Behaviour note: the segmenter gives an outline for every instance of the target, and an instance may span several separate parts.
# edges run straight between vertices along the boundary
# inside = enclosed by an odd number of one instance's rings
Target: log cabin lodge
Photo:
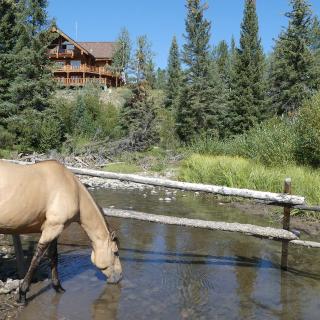
[[[123,83],[123,79],[119,73],[108,70],[108,66],[111,66],[113,56],[115,49],[115,42],[76,42],[56,27],[52,27],[52,32],[57,33],[57,37],[49,47],[49,59],[54,62],[53,69],[54,78],[61,86],[72,87],[81,87],[88,83],[97,83],[104,87],[117,87]]]

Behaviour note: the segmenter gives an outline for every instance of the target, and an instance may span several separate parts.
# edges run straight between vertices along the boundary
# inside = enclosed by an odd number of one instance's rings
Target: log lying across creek
[[[287,230],[268,227],[264,227],[248,224],[232,223],[209,221],[176,217],[150,214],[129,210],[122,210],[118,209],[104,208],[103,210],[106,216],[130,219],[134,219],[143,221],[174,225],[191,227],[222,231],[235,232],[242,233],[248,235],[275,240],[287,240],[290,244],[312,248],[320,248],[320,243],[311,241],[298,240],[298,237],[293,233]]]
[[[269,201],[275,204],[300,205],[305,204],[305,197],[279,193],[266,192],[246,189],[240,189],[220,186],[201,184],[182,182],[159,178],[147,177],[131,174],[123,174],[108,172],[80,168],[68,167],[73,173],[80,175],[84,175],[103,178],[120,180],[121,181],[128,181],[137,183],[169,188],[179,189],[188,191],[212,193],[227,196],[231,196]]]

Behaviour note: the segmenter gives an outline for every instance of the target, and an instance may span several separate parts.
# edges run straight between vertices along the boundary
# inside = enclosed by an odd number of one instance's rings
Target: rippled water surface
[[[279,268],[281,243],[273,241],[258,239],[237,234],[163,225],[143,222],[108,218],[112,227],[116,229],[121,241],[120,255],[124,271],[124,279],[119,285],[107,285],[103,276],[91,263],[89,243],[86,236],[78,226],[73,225],[66,230],[60,239],[60,261],[59,268],[62,281],[66,291],[63,295],[57,294],[50,288],[50,281],[42,281],[33,285],[29,294],[30,302],[21,314],[19,319],[218,319],[319,319],[320,305],[320,255],[318,250],[290,247],[289,272],[282,272]],[[104,207],[112,206],[123,209],[132,209],[145,212],[224,221],[233,221],[269,225],[273,224],[261,216],[245,214],[239,210],[220,204],[211,197],[201,197],[179,193],[175,195],[153,194],[149,191],[126,190],[110,191],[99,190],[93,193],[98,202]],[[170,202],[158,201],[165,196],[177,199]]]

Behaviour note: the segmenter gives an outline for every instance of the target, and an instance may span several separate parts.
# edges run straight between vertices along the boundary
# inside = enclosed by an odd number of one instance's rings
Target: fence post
[[[25,274],[26,268],[23,251],[21,243],[20,235],[12,235],[13,243],[15,252],[17,267],[18,275],[20,279],[23,279]]]
[[[283,270],[287,270],[288,264],[288,251],[289,243],[287,240],[283,240],[282,243],[282,250],[281,263],[281,267]],[[283,229],[289,231],[290,227],[290,220],[291,208],[290,206],[286,206],[284,207],[283,224]],[[286,178],[284,182],[284,193],[289,194],[291,194],[291,178]]]

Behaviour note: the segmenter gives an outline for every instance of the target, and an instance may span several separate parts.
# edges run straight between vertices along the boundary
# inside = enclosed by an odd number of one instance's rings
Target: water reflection
[[[99,297],[99,298],[94,301],[92,305],[92,310],[91,319],[98,320],[113,319],[117,319],[118,308],[121,296],[121,285],[119,284],[117,285],[106,285],[105,288]]]

